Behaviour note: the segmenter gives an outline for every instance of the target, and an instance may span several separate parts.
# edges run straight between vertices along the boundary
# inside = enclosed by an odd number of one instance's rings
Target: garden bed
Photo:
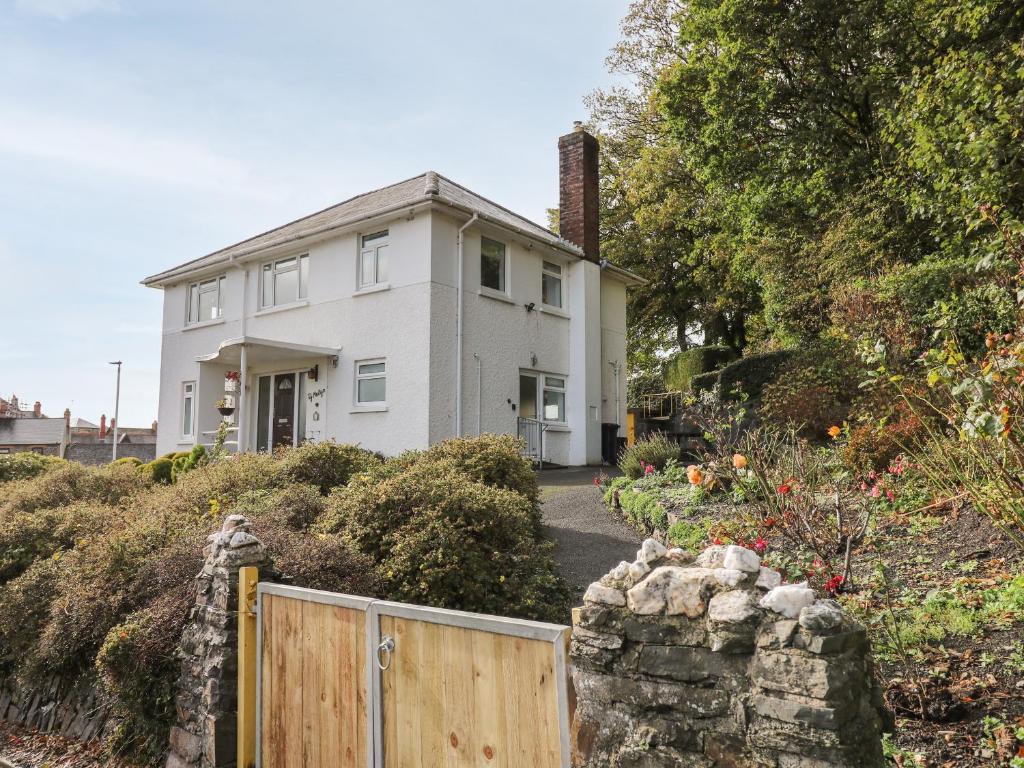
[[[1024,757],[1024,557],[1016,546],[969,506],[946,504],[921,512],[907,511],[896,503],[879,503],[876,518],[854,561],[851,591],[840,591],[839,599],[866,623],[873,635],[878,666],[889,704],[897,718],[897,727],[886,745],[896,765],[942,767],[1010,765],[1019,750]],[[754,509],[740,498],[689,483],[683,466],[673,464],[637,479],[621,478],[604,483],[605,502],[641,533],[696,553],[711,542],[741,541],[762,551],[766,562],[788,572],[790,581],[802,578],[794,563],[807,563],[781,533],[754,524]],[[888,649],[876,617],[885,613],[885,593],[876,576],[878,563],[883,563],[903,639],[908,643],[908,666]],[[912,678],[917,677],[925,690],[925,717],[921,717]]]

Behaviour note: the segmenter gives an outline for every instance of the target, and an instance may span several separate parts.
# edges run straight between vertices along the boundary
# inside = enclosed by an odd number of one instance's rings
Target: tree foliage
[[[592,121],[602,140],[603,250],[608,257],[644,275],[651,283],[635,293],[631,308],[631,360],[635,370],[650,370],[666,352],[700,343],[723,343],[738,351],[792,346],[823,336],[843,336],[887,322],[895,329],[909,316],[925,322],[932,307],[976,289],[981,280],[976,266],[1001,268],[999,235],[980,225],[980,206],[993,205],[1006,225],[1019,231],[1023,217],[1021,130],[1024,123],[1024,6],[1000,0],[635,0],[622,25],[623,37],[607,62],[628,84],[591,95]],[[939,272],[955,276],[951,282],[932,281],[925,296],[893,290],[893,274],[906,279],[905,287]],[[910,351],[923,339],[905,338]]]

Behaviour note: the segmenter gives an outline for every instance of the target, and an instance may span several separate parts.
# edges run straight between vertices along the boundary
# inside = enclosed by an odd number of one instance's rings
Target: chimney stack
[[[599,151],[597,139],[585,131],[581,122],[576,120],[573,132],[560,137],[558,141],[560,185],[559,210],[559,228],[561,237],[581,247],[587,259],[595,262],[599,260],[599,171],[598,161]]]
[[[101,440],[105,437],[106,433],[106,418],[105,414],[101,414],[99,425],[98,436]]]
[[[154,419],[151,426],[151,430],[154,435],[156,435],[158,430],[158,422]]]
[[[64,412],[65,429],[67,432],[70,428],[71,413],[70,409],[66,408]]]
[[[33,413],[36,418],[40,418],[42,414],[41,413],[41,401],[35,401],[33,408]]]

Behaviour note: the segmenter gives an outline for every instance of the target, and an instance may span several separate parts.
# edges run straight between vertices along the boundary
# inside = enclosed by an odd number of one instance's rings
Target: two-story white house
[[[145,279],[142,284],[164,290],[159,415],[158,454],[211,443],[223,417],[216,403],[227,400],[230,448],[251,451],[326,439],[356,444],[391,455],[459,435],[519,432],[537,452],[542,429],[544,460],[569,465],[599,464],[625,423],[626,290],[640,278],[600,259],[598,251],[598,150],[596,140],[578,127],[559,140],[561,237],[432,171],[362,195]]]

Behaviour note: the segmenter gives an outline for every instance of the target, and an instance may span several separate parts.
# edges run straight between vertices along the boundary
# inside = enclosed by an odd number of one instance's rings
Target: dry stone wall
[[[587,589],[583,606],[574,612],[571,656],[577,704],[573,725],[574,764],[588,768],[655,768],[661,766],[755,768],[868,768],[882,765],[881,731],[888,718],[875,681],[866,633],[831,600],[818,600],[806,584],[784,585],[778,572],[762,567],[757,553],[737,546],[713,546],[697,557],[648,538],[632,563],[623,562]]]
[[[243,566],[260,566],[262,579],[269,578],[270,563],[263,544],[252,534],[249,520],[237,514],[225,518],[221,531],[210,536],[206,547],[204,567],[196,579],[196,602],[184,631],[179,649],[182,665],[176,700],[177,720],[170,732],[170,749],[165,768],[229,768],[237,763],[237,636],[239,601],[238,588],[238,571]]]

